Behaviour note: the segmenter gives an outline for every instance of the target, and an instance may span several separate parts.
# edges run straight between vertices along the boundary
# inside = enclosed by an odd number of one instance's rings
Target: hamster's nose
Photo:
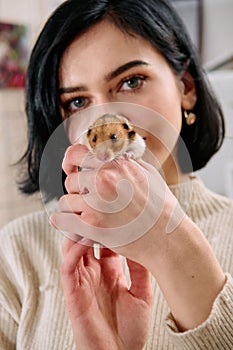
[[[96,154],[97,158],[101,161],[108,161],[112,160],[112,156],[109,152],[101,151],[103,152],[99,152]]]

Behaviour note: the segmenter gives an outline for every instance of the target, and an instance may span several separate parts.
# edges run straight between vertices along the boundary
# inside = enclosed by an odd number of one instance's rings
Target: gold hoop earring
[[[196,121],[196,115],[194,113],[190,112],[189,113],[185,110],[184,109],[184,114],[185,120],[187,125],[193,125]]]

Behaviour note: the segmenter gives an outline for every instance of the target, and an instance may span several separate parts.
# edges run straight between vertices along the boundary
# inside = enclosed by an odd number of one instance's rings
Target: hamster
[[[126,158],[138,159],[142,157],[144,153],[146,147],[145,142],[139,134],[135,132],[133,125],[128,121],[128,119],[120,115],[109,114],[105,114],[97,119],[94,123],[88,130],[88,131],[81,135],[78,143],[85,145],[92,153],[97,159],[103,162],[111,161],[115,159],[120,156],[124,156]]]

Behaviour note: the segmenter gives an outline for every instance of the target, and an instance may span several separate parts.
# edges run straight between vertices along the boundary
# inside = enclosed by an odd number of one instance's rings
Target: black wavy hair
[[[222,144],[224,135],[224,122],[221,109],[214,95],[209,86],[204,73],[199,62],[198,56],[181,19],[169,1],[165,0],[67,0],[58,7],[47,21],[38,38],[32,51],[27,72],[26,87],[26,110],[28,119],[29,135],[28,148],[22,160],[27,163],[27,170],[20,187],[23,192],[30,194],[39,190],[39,167],[44,148],[50,136],[62,121],[59,103],[60,105],[58,90],[59,86],[58,75],[59,64],[63,52],[73,39],[86,31],[92,26],[103,19],[107,18],[123,31],[132,34],[141,36],[152,44],[165,58],[175,74],[182,74],[187,70],[193,78],[195,83],[197,98],[193,111],[197,116],[196,122],[191,126],[182,123],[181,137],[185,143],[192,161],[192,169],[188,168],[181,162],[181,169],[185,172],[202,168]],[[61,169],[61,164],[64,153],[55,151],[48,160],[48,165],[42,176],[46,185],[44,189],[50,197],[62,195],[56,184],[56,170]],[[69,142],[63,137],[59,149],[64,151]]]

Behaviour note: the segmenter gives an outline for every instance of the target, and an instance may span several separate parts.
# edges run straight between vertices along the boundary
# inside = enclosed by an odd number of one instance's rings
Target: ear
[[[181,105],[184,110],[192,110],[194,107],[196,103],[197,97],[196,93],[196,89],[195,84],[193,78],[189,72],[185,72],[181,80],[182,91],[181,98]]]

